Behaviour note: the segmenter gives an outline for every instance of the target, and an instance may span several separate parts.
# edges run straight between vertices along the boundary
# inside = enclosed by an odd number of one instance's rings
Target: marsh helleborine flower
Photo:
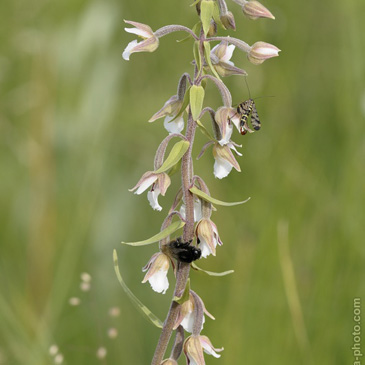
[[[142,270],[143,272],[147,271],[142,283],[149,282],[153,290],[159,293],[165,294],[165,293],[169,286],[169,281],[168,283],[167,275],[170,264],[174,265],[172,261],[168,256],[163,253],[159,252],[154,254],[146,265]]]
[[[275,19],[275,18],[271,12],[264,6],[259,2],[255,0],[251,0],[253,1],[243,1],[243,4],[242,9],[245,15],[249,17],[251,19],[266,18]]]
[[[164,196],[168,188],[171,183],[170,177],[164,172],[160,173],[156,173],[152,171],[149,171],[144,174],[135,186],[128,191],[132,191],[136,190],[135,194],[139,195],[151,186],[151,188],[147,195],[147,197],[152,208],[155,210],[161,211],[162,209],[158,202],[158,197],[160,194]]]
[[[187,365],[205,365],[204,355],[203,352],[218,358],[222,355],[216,353],[224,350],[223,348],[219,349],[218,348],[214,348],[211,342],[208,337],[199,335],[191,335],[185,341],[183,347],[185,355],[187,359]]]
[[[236,155],[242,156],[242,154],[237,151],[233,142],[230,142],[222,147],[219,143],[215,143],[213,147],[213,155],[215,159],[214,168],[214,177],[221,179],[227,176],[231,171],[233,167],[239,172],[241,172],[240,167],[231,150],[235,151]]]
[[[204,259],[211,254],[214,256],[216,255],[216,248],[217,244],[222,245],[223,243],[220,238],[218,232],[216,225],[208,218],[202,218],[198,223],[195,229],[195,234],[197,238],[198,242],[198,246],[201,250],[201,255]]]
[[[125,28],[126,32],[135,34],[141,37],[144,41],[139,42],[136,40],[131,41],[127,46],[124,51],[122,56],[125,60],[129,60],[130,54],[137,52],[151,52],[155,51],[158,47],[159,43],[159,39],[154,34],[151,28],[147,25],[140,23],[132,21],[128,21],[124,20],[126,24],[130,24],[134,26],[134,28]]]
[[[176,117],[180,110],[182,106],[183,100],[179,100],[178,96],[174,95],[168,100],[166,102],[162,108],[149,119],[149,122],[153,122],[160,118],[165,117],[164,122],[164,127],[170,134],[175,133],[180,133],[184,129],[184,125],[183,112],[179,117],[172,121]]]

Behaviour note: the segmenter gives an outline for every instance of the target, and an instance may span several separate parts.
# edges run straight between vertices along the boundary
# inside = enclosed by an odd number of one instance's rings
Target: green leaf
[[[247,201],[251,199],[249,198],[243,201],[237,202],[224,202],[217,199],[213,198],[196,187],[195,186],[191,188],[190,187],[190,192],[199,197],[213,204],[224,206],[233,206],[243,204],[247,202]]]
[[[168,173],[169,176],[171,177],[175,174],[181,170],[181,160],[173,166]]]
[[[142,246],[151,244],[159,241],[167,237],[178,230],[182,228],[185,224],[185,223],[181,221],[177,221],[175,222],[174,222],[166,228],[155,235],[146,240],[142,241],[134,242],[120,242],[123,244],[133,246]]]
[[[211,50],[209,42],[204,42],[204,48],[205,58],[207,62],[210,69],[216,78],[220,80],[221,82],[221,80],[216,70],[212,64],[211,62],[210,55]]]
[[[201,12],[200,16],[202,23],[205,36],[206,36],[208,32],[210,27],[210,23],[213,16],[214,10],[214,1],[208,0],[202,0],[201,5]]]
[[[183,294],[182,293],[181,297],[174,296],[173,301],[174,301],[181,305],[188,300],[189,300],[190,292],[190,277],[187,281]]]
[[[196,120],[196,122],[200,129],[202,133],[210,139],[210,140],[215,141],[217,141],[214,138],[209,132],[206,128],[202,123],[200,120]]]
[[[204,98],[205,92],[203,87],[201,86],[193,85],[190,90],[190,104],[193,120],[197,120],[199,116],[202,109]]]
[[[190,143],[185,140],[183,140],[176,143],[171,150],[168,156],[165,160],[162,165],[158,170],[154,171],[155,173],[159,173],[164,172],[168,170],[178,163],[184,154],[185,154],[189,147]]]
[[[216,24],[218,24],[222,29],[226,30],[226,28],[221,21],[220,17],[220,13],[218,3],[216,2],[214,2],[214,7],[213,14],[212,16]]]
[[[113,253],[113,259],[115,272],[117,276],[119,282],[125,292],[136,308],[140,311],[143,316],[158,328],[162,328],[163,324],[161,320],[150,311],[132,292],[127,286],[124,281],[120,273],[118,262],[118,258],[116,250],[114,248]]]
[[[200,271],[208,275],[213,276],[219,276],[217,277],[224,276],[228,275],[235,272],[233,271],[235,270],[229,270],[224,272],[218,273],[205,270],[204,270],[200,268],[194,263],[192,262],[191,264],[192,268],[198,271]]]

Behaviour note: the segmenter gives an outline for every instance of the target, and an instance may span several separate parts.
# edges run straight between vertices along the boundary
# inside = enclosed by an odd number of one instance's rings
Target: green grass
[[[149,364],[160,332],[148,324],[132,306],[120,288],[113,269],[112,250],[117,247],[123,277],[136,295],[163,320],[173,291],[161,297],[141,282],[143,275],[141,268],[155,251],[154,247],[121,247],[120,242],[144,239],[155,233],[164,218],[164,213],[152,212],[145,196],[135,196],[128,191],[145,171],[151,169],[153,154],[165,133],[160,120],[151,125],[146,122],[176,90],[176,83],[183,72],[191,72],[191,43],[176,44],[174,36],[163,38],[157,51],[151,54],[134,54],[128,63],[121,58],[122,51],[132,37],[123,31],[123,18],[150,24],[153,29],[169,23],[191,26],[197,21],[189,2],[67,1],[53,3],[37,0],[30,2],[1,2],[0,9],[0,160],[1,165],[0,302],[0,364],[42,365],[53,363],[47,350],[54,342],[59,346],[67,364]],[[211,278],[192,272],[191,283],[217,321],[206,321],[204,332],[217,347],[226,347],[220,360],[206,359],[208,364],[343,364],[352,362],[353,299],[365,293],[363,229],[364,192],[365,76],[363,63],[365,52],[364,4],[355,0],[311,2],[264,2],[276,16],[276,21],[248,21],[233,2],[228,4],[236,17],[237,37],[252,43],[261,39],[282,48],[281,56],[258,66],[249,65],[242,53],[235,51],[234,62],[248,71],[252,96],[271,95],[276,97],[256,100],[263,127],[259,133],[242,137],[235,134],[234,139],[243,145],[244,156],[239,159],[242,173],[233,172],[222,181],[212,178],[213,160],[209,152],[196,163],[196,170],[207,182],[214,197],[228,202],[253,197],[248,204],[236,207],[220,207],[213,217],[225,246],[218,248],[217,257],[200,262],[200,266],[213,271],[235,270],[235,274],[222,278]],[[241,77],[226,79],[236,104],[247,97],[247,89]],[[80,274],[85,271],[93,276],[90,293],[80,292]],[[293,267],[295,286],[285,286],[282,270],[289,267]],[[160,200],[167,207],[180,181],[176,175],[166,197]],[[220,105],[219,94],[208,86],[208,100],[215,109]],[[105,363],[96,359],[96,349],[103,344],[109,350]],[[286,239],[290,261],[281,260],[279,248]],[[110,340],[105,332],[112,326],[120,331],[116,340]],[[78,307],[70,307],[68,298],[79,295],[83,303]],[[121,317],[111,318],[108,314],[109,307],[121,308]],[[288,224],[288,234],[277,238],[280,224]],[[205,140],[199,133],[194,152],[196,156]]]

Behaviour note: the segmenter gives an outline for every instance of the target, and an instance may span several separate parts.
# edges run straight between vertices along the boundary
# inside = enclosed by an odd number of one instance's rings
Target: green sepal
[[[216,276],[220,277],[221,276],[225,276],[234,273],[234,270],[229,270],[224,272],[218,273],[205,270],[204,270],[200,268],[194,263],[192,261],[191,266],[191,267],[197,271],[200,271],[210,276]]]
[[[200,120],[196,120],[196,122],[201,131],[204,135],[208,137],[208,139],[213,140],[211,141],[215,141],[217,140],[213,137],[202,123]]]
[[[175,117],[168,122],[171,122],[173,121],[182,115],[189,103],[190,97],[190,88],[192,87],[189,87],[186,91],[184,97],[182,105],[179,111]]]
[[[209,0],[202,0],[201,5],[201,12],[200,16],[202,23],[205,36],[207,36],[210,27],[210,23],[213,16],[214,10],[214,3],[216,2]]]
[[[197,120],[199,116],[202,109],[204,98],[205,92],[203,87],[201,86],[193,85],[190,90],[190,104],[193,120]]]
[[[189,300],[190,292],[190,277],[187,281],[183,294],[182,293],[181,297],[174,296],[173,298],[173,302],[174,301],[181,305],[188,300]]]
[[[186,141],[187,140],[184,140],[177,142],[172,148],[168,156],[164,161],[160,168],[157,170],[153,172],[157,173],[155,174],[164,172],[168,170],[178,163],[182,157],[186,152],[189,148],[190,142]]]
[[[185,224],[185,223],[181,221],[177,221],[175,222],[174,222],[166,228],[155,235],[146,240],[142,241],[134,242],[120,242],[123,244],[133,246],[142,246],[151,244],[159,241],[167,237],[178,230],[182,228]]]
[[[163,325],[162,321],[147,308],[132,292],[125,283],[121,275],[119,268],[118,262],[118,258],[116,250],[114,248],[113,253],[113,259],[115,272],[119,282],[122,287],[124,291],[127,295],[136,308],[140,311],[143,316],[158,328],[162,328],[164,326]]]
[[[213,198],[196,187],[195,186],[191,188],[190,187],[190,192],[199,197],[213,204],[224,206],[233,206],[243,204],[250,200],[250,198],[247,199],[243,201],[237,202],[224,202],[217,199]]]
[[[211,64],[210,51],[211,53],[210,43],[208,42],[204,42],[204,52],[206,61],[211,71],[217,79],[221,80],[218,73],[217,72],[214,67],[212,63]]]

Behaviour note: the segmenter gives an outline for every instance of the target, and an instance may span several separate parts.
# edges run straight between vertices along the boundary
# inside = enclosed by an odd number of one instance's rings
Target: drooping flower
[[[160,118],[165,117],[164,122],[164,127],[170,134],[175,133],[180,133],[184,128],[184,124],[183,113],[179,117],[172,121],[176,117],[180,110],[183,102],[183,100],[179,100],[178,96],[174,95],[168,100],[166,102],[162,108],[149,119],[149,122],[153,122]]]
[[[214,320],[215,319],[206,309],[203,302],[199,296],[200,303],[196,303],[194,297],[190,292],[189,299],[182,304],[179,308],[178,316],[175,323],[174,328],[175,330],[180,324],[187,332],[192,333],[194,324],[195,316],[195,312],[194,312],[196,305],[203,305],[203,313],[207,315]],[[205,323],[205,319],[204,314],[202,320],[202,325],[200,331],[203,329],[203,324]]]
[[[136,40],[131,41],[127,46],[124,51],[122,56],[125,60],[129,60],[130,54],[137,52],[151,52],[155,51],[158,47],[159,43],[159,39],[153,32],[151,28],[147,25],[140,23],[132,21],[128,21],[124,20],[125,22],[134,26],[134,28],[125,28],[126,32],[135,34],[141,37],[144,41],[139,42]]]
[[[247,56],[250,62],[256,65],[261,64],[266,60],[270,58],[279,56],[280,49],[273,45],[265,42],[260,41],[255,43],[254,43],[248,53]]]
[[[142,270],[143,272],[147,271],[142,283],[149,282],[153,290],[159,293],[165,294],[165,293],[169,286],[169,281],[168,283],[167,275],[170,264],[174,265],[172,261],[168,256],[163,253],[159,252],[154,254],[146,265]]]
[[[139,195],[151,186],[151,190],[147,193],[147,197],[152,208],[159,211],[163,209],[158,202],[158,197],[160,194],[164,196],[171,182],[170,177],[164,172],[160,173],[156,173],[152,171],[149,171],[144,174],[135,186],[128,191],[132,191],[136,190],[135,194]]]
[[[220,76],[224,77],[232,75],[247,75],[246,71],[245,71],[233,65],[235,64],[230,60],[233,54],[235,47],[234,45],[228,45],[228,42],[223,41],[217,45],[211,50],[210,57],[213,65],[216,70]]]
[[[230,140],[233,130],[233,123],[232,125],[233,118],[239,118],[237,112],[234,108],[230,107],[221,107],[219,108],[218,108],[215,114],[215,121],[217,124],[219,128],[221,136],[221,139],[217,142],[222,146],[227,144],[231,141]]]
[[[232,141],[222,147],[219,143],[215,143],[213,147],[213,155],[215,159],[214,168],[214,177],[221,179],[227,176],[231,171],[233,167],[239,172],[241,171],[240,167],[231,150],[235,151],[236,155],[242,156],[242,154],[237,151],[235,147],[236,145]]]
[[[161,365],[178,365],[177,361],[171,358],[164,360],[161,362]]]
[[[197,238],[198,242],[198,246],[201,250],[201,255],[204,259],[211,254],[214,256],[216,255],[216,248],[217,244],[222,245],[223,243],[220,238],[218,232],[216,225],[208,218],[204,218],[200,220],[195,229],[195,234]]]
[[[216,353],[224,350],[223,348],[217,349],[219,348],[214,348],[211,342],[208,337],[199,335],[191,335],[184,341],[184,345],[183,347],[185,355],[187,359],[187,365],[205,365],[204,355],[203,352],[218,358],[222,355]]]

